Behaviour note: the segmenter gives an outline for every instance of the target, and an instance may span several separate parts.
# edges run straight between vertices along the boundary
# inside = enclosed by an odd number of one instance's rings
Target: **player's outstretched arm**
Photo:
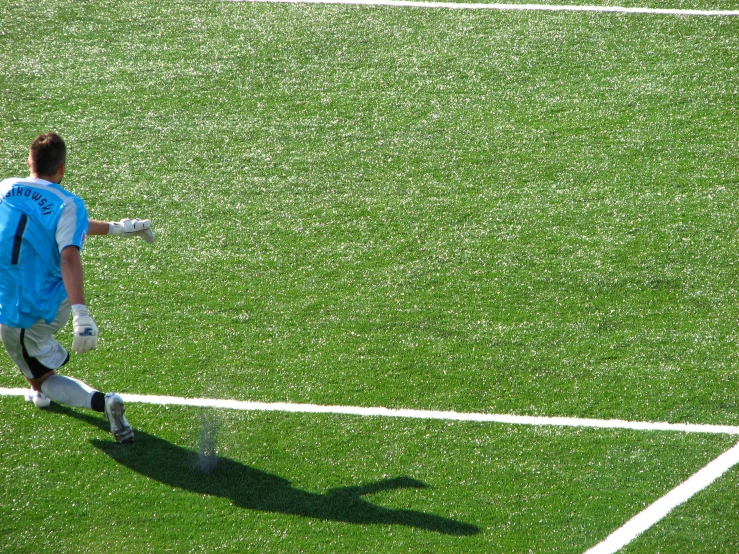
[[[124,219],[118,222],[107,222],[96,220],[89,220],[88,225],[88,235],[113,235],[127,238],[132,237],[139,237],[148,243],[153,243],[156,238],[150,220],[130,219]]]

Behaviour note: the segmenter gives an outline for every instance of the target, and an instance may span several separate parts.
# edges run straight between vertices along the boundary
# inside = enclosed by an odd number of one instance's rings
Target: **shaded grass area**
[[[55,406],[50,412],[40,412],[16,398],[2,401],[2,468],[8,487],[1,500],[5,533],[12,551],[29,552],[51,547],[60,552],[93,552],[101,546],[156,552],[186,549],[229,552],[252,548],[272,552],[299,549],[321,552],[344,550],[410,551],[581,552],[733,444],[729,437],[519,427],[439,422],[411,422],[388,419],[206,411],[219,427],[215,444],[219,461],[211,471],[202,471],[198,459],[198,434],[202,426],[202,409],[129,405],[128,414],[137,432],[135,444],[129,447],[117,445],[106,431],[102,417]]]

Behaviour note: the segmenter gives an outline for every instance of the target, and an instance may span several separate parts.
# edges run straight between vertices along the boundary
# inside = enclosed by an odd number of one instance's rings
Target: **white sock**
[[[73,378],[55,374],[47,378],[43,383],[40,390],[49,398],[58,403],[78,408],[92,409],[92,398],[96,391],[83,382]]]

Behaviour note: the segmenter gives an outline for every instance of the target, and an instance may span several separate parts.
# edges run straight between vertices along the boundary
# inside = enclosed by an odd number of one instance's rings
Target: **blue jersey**
[[[88,228],[88,215],[83,201],[57,184],[34,178],[16,178],[0,181],[0,323],[13,327],[28,328],[41,319],[52,323],[61,304],[67,297],[61,273],[61,251],[68,246],[77,246],[81,251]]]

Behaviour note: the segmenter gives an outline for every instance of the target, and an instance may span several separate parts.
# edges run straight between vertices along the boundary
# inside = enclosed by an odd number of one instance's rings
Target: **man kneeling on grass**
[[[123,399],[117,394],[104,394],[76,379],[56,374],[57,370],[69,361],[69,353],[55,338],[54,334],[62,328],[73,312],[73,350],[80,355],[97,347],[98,328],[89,314],[84,295],[83,276],[80,254],[86,235],[110,234],[127,237],[139,236],[151,244],[156,238],[148,220],[129,219],[111,223],[89,219],[84,201],[60,186],[66,167],[66,145],[57,133],[47,133],[37,137],[31,145],[28,163],[31,177],[4,179],[0,185],[0,336],[8,353],[33,388],[27,398],[38,407],[48,407],[51,400],[74,407],[103,412],[109,420],[111,432],[119,443],[131,443],[135,434],[124,415]]]

